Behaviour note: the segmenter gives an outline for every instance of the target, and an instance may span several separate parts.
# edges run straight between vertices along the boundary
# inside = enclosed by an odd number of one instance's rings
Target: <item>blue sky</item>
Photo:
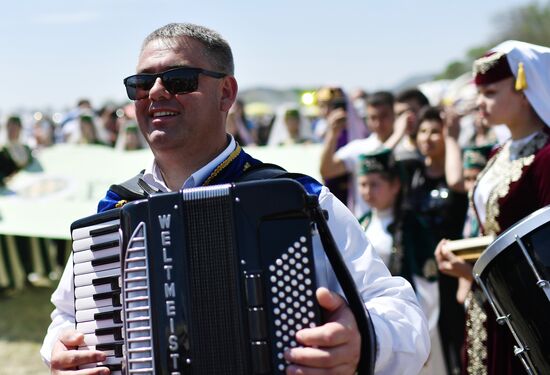
[[[459,1],[425,0],[358,0],[322,1],[299,0],[251,1],[237,0],[225,1],[197,0],[193,1],[89,0],[8,1],[2,5],[3,20],[0,24],[0,61],[2,92],[0,115],[22,108],[59,110],[72,106],[78,98],[89,97],[97,107],[107,100],[119,102],[126,99],[121,79],[134,72],[141,41],[151,30],[170,22],[192,22],[208,26],[220,32],[232,44],[236,66],[236,74],[240,87],[271,86],[280,88],[338,83],[349,89],[361,87],[370,90],[390,88],[412,75],[439,72],[452,60],[462,58],[467,49],[489,40],[498,27],[497,15],[508,9],[527,4],[529,0],[463,0]]]

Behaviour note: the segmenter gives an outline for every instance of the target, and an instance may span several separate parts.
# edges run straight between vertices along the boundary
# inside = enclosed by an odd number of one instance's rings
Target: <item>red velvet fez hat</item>
[[[508,62],[506,54],[499,52],[489,52],[489,53],[475,61],[473,66],[474,82],[477,85],[487,85],[504,79],[510,77],[515,77]]]

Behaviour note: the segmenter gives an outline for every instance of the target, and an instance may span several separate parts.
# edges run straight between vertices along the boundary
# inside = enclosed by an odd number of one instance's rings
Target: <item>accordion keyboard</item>
[[[106,353],[107,359],[103,362],[81,366],[80,369],[101,366],[109,367],[111,374],[122,375],[121,366],[123,355],[123,345],[120,292],[120,251],[121,247],[119,230],[121,222],[116,219],[72,229],[73,249],[73,266],[75,293],[75,310],[76,330],[84,334],[84,345],[79,349],[96,349]]]

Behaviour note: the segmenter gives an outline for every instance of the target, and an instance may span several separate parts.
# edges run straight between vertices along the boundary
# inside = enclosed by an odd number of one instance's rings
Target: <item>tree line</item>
[[[436,75],[435,79],[453,79],[467,72],[471,71],[473,61],[484,54],[487,50],[506,40],[512,39],[545,46],[550,46],[550,1],[542,2],[536,1],[527,5],[515,7],[496,15],[492,22],[495,26],[495,33],[487,42],[473,47],[468,50],[463,59],[450,62],[441,74]]]

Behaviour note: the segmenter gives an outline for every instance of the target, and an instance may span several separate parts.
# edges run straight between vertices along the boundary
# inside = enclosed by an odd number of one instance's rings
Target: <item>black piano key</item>
[[[112,240],[114,241],[109,241],[101,243],[90,245],[90,249],[92,252],[110,248],[114,247],[118,247],[120,242],[118,241],[120,240]]]
[[[121,371],[122,369],[122,364],[104,364],[100,366],[103,367],[107,367],[111,372],[116,371]]]
[[[96,301],[107,299],[111,299],[112,301],[112,306],[116,307],[120,307],[121,306],[120,299],[120,289],[116,290],[113,290],[113,291],[95,294],[93,297],[93,300]]]
[[[99,328],[95,330],[95,336],[113,335],[116,341],[117,340],[122,340],[122,327],[109,327],[105,328]]]
[[[120,340],[120,342],[109,343],[101,344],[96,345],[96,350],[103,351],[113,351],[115,357],[119,357],[119,358],[123,356],[123,346],[124,342]]]
[[[94,237],[103,235],[116,232],[119,230],[120,226],[119,224],[112,224],[114,225],[104,227],[102,228],[95,229],[90,231],[90,237]]]
[[[91,260],[91,264],[94,268],[95,267],[102,265],[113,263],[120,262],[120,256],[118,255],[113,255],[111,256],[105,257]]]
[[[108,277],[103,277],[92,280],[92,285],[94,285],[111,284],[112,288],[112,289],[119,288],[119,281],[118,283],[119,277],[117,276],[106,276]]]
[[[119,309],[111,311],[99,312],[94,314],[94,320],[98,321],[101,320],[108,320],[112,319],[115,323],[122,323],[121,315],[121,311],[122,310]]]
[[[99,293],[93,295],[93,299],[96,301],[106,299],[111,299],[114,297],[118,297],[120,294],[120,289],[116,289],[111,291]]]

